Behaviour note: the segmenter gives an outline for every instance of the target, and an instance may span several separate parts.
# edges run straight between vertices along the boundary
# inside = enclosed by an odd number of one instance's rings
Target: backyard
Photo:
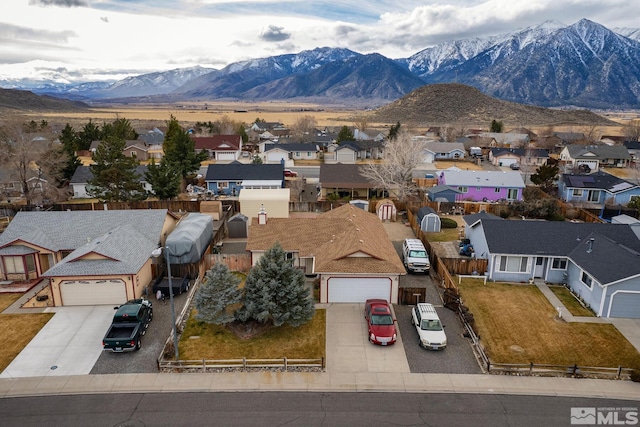
[[[484,285],[482,281],[464,278],[459,286],[462,299],[475,318],[475,328],[480,337],[480,341],[492,363],[519,364],[531,363],[570,366],[619,367],[640,368],[640,354],[612,324],[568,323],[558,318],[554,308],[536,286],[490,282]]]
[[[4,370],[49,320],[53,317],[54,313],[35,313],[31,314],[0,314],[0,341],[2,345],[0,353],[0,372]],[[0,313],[8,307],[20,298],[20,294],[10,293],[12,294],[0,294]]]

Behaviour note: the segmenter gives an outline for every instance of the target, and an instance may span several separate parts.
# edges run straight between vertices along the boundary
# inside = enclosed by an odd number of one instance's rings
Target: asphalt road
[[[183,425],[252,426],[275,425],[302,426],[375,426],[389,425],[440,426],[512,426],[527,427],[571,425],[571,408],[635,408],[637,412],[638,402],[621,400],[590,399],[554,396],[463,394],[434,394],[365,392],[361,393],[273,392],[249,393],[236,392],[232,393],[184,393],[80,395],[10,398],[0,399],[0,418],[4,427],[92,425],[96,427],[107,426],[176,426]]]

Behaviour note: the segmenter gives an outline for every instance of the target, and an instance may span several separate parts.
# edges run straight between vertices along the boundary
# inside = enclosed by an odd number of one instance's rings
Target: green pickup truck
[[[140,349],[141,345],[141,336],[144,335],[153,317],[152,303],[145,299],[134,299],[116,308],[116,312],[109,328],[103,339],[103,347],[104,351],[121,352],[132,351]]]

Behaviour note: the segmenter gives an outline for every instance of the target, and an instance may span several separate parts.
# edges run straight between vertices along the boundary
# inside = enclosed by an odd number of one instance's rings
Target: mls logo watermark
[[[605,407],[601,408],[591,407],[575,407],[571,409],[571,425],[638,425],[638,408],[628,407]]]

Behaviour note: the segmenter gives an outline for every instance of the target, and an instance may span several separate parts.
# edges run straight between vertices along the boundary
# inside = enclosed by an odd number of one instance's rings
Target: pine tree
[[[186,185],[186,179],[188,175],[196,171],[200,168],[201,162],[207,159],[207,154],[205,150],[198,153],[195,152],[195,143],[188,133],[179,124],[178,120],[172,115],[167,125],[168,127],[163,145],[164,156],[163,160],[177,170],[181,177],[184,185]]]
[[[177,197],[180,191],[181,177],[177,170],[165,161],[163,159],[158,166],[155,164],[155,160],[152,159],[151,165],[150,163],[145,174],[146,181],[151,185],[153,193],[161,200],[169,200],[175,197]]]
[[[88,194],[106,201],[128,201],[145,199],[146,195],[136,171],[138,164],[137,158],[126,157],[123,151],[125,147],[125,140],[109,137],[99,145],[93,158],[95,163],[89,167],[94,177],[88,183]]]
[[[218,263],[213,266],[207,273],[194,298],[194,302],[197,313],[195,317],[198,320],[214,324],[225,324],[234,321],[233,306],[241,302],[242,296],[242,292],[239,287],[240,279],[230,271],[226,264]]]
[[[350,128],[348,126],[344,125],[340,130],[337,136],[337,143],[339,143],[345,141],[353,141],[354,139],[354,135]]]
[[[291,260],[286,259],[286,254],[280,244],[276,242],[273,247],[266,251],[255,266],[250,271],[245,282],[244,293],[244,306],[236,313],[239,320],[244,321],[252,319],[262,323],[271,321],[276,328],[286,323],[295,327],[306,323],[314,317],[315,309],[309,289],[305,287],[304,273],[293,266]]]

